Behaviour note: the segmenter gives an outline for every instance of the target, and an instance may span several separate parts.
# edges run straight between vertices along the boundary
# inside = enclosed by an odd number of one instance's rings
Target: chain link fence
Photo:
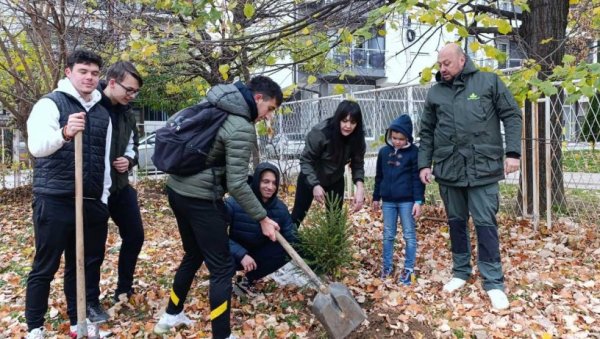
[[[600,195],[600,150],[595,149],[596,142],[600,139],[600,97],[583,98],[573,104],[566,103],[565,93],[554,97],[544,98],[524,109],[524,118],[522,170],[510,175],[501,184],[501,212],[516,217],[524,216],[533,219],[536,226],[543,220],[549,226],[558,219],[565,218],[579,222],[597,222],[599,217]],[[412,118],[414,135],[418,144],[420,117],[429,86],[399,86],[352,93],[348,96],[359,103],[363,111],[364,125],[368,147],[365,162],[366,186],[369,192],[373,189],[377,151],[383,144],[385,131],[391,122],[401,114],[408,114]],[[260,136],[259,148],[262,161],[269,161],[277,164],[283,173],[284,184],[294,185],[299,168],[298,158],[303,144],[281,143],[281,135],[300,133],[304,135],[318,122],[332,116],[338,104],[346,97],[339,95],[314,99],[284,103],[271,125],[272,137]],[[426,197],[428,203],[438,206],[442,204],[436,184],[427,186]]]
[[[532,218],[536,226],[544,220],[549,228],[554,221],[566,218],[572,220],[597,224],[600,217],[600,150],[596,148],[600,135],[600,99],[598,95],[590,98],[582,97],[574,103],[567,103],[568,94],[561,90],[557,95],[543,98],[525,108],[523,138],[522,143],[523,147],[521,176],[512,175],[505,181],[521,184],[517,202],[512,211]]]
[[[31,160],[27,148],[26,143],[20,132],[15,129],[7,127],[0,127],[0,189],[9,189],[29,184],[32,176],[31,167]]]
[[[522,216],[532,218],[537,226],[539,222],[545,222],[550,226],[555,221],[565,217],[577,222],[597,223],[600,217],[600,151],[596,146],[600,136],[600,97],[583,98],[572,104],[566,102],[566,92],[555,96],[541,99],[523,109],[524,122],[522,145],[523,150],[521,171],[511,174],[501,184],[501,212],[517,217]],[[383,137],[391,121],[402,114],[408,114],[412,118],[415,138],[419,134],[420,117],[429,86],[399,86],[351,93],[347,96],[338,95],[284,103],[271,123],[267,133],[260,132],[258,139],[259,156],[261,161],[270,161],[281,169],[284,189],[293,188],[299,169],[299,157],[304,146],[304,138],[313,125],[332,116],[338,104],[348,96],[359,103],[363,111],[367,148],[365,163],[366,187],[369,194],[373,188],[377,150],[384,144]],[[3,155],[1,189],[30,183],[31,174],[20,165],[14,166],[12,160],[14,152],[12,130],[3,129]],[[153,153],[153,137],[149,134],[140,147],[140,166],[133,172],[133,180],[163,175],[156,172],[150,159]],[[426,202],[441,207],[437,184],[427,185]]]

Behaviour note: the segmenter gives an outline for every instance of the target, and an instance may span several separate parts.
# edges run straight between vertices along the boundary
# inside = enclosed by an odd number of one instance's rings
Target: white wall
[[[421,70],[426,67],[430,67],[434,65],[437,60],[437,51],[448,42],[455,39],[455,35],[447,33],[445,29],[437,31],[431,38],[427,39],[433,30],[426,32],[431,28],[426,25],[422,25],[412,22],[409,27],[405,22],[404,26],[402,17],[397,17],[392,19],[399,23],[399,27],[395,30],[389,23],[386,28],[386,79],[383,79],[377,83],[383,87],[409,83],[414,84],[419,82]],[[407,34],[408,29],[415,31],[415,39],[411,42],[408,41]]]
[[[432,67],[437,61],[437,53],[446,43],[458,40],[459,36],[455,33],[448,33],[445,28],[440,29],[412,22],[409,27],[407,22],[400,14],[389,20],[386,26],[385,59],[385,77],[377,81],[377,86],[386,87],[402,84],[419,84],[421,70],[426,67]],[[256,73],[264,73],[270,76],[283,87],[293,84],[294,79],[291,67],[269,75],[269,68],[266,67]],[[482,51],[475,53],[473,60],[478,66],[491,65]],[[407,38],[407,29],[415,30],[415,39],[410,43]],[[399,25],[396,29],[392,28],[391,20]]]

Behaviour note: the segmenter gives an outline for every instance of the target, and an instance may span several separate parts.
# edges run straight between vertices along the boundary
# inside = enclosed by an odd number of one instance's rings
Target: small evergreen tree
[[[582,130],[582,138],[586,141],[592,143],[592,151],[595,151],[595,147],[596,143],[600,140],[600,92],[594,96],[595,97],[590,98],[590,104]]]
[[[299,229],[300,247],[301,252],[309,265],[314,269],[317,274],[323,274],[335,277],[339,277],[341,268],[349,266],[352,260],[351,226],[348,220],[348,210],[346,206],[340,208],[339,198],[334,198],[333,195],[327,195],[325,207],[315,205],[307,217],[307,222]]]

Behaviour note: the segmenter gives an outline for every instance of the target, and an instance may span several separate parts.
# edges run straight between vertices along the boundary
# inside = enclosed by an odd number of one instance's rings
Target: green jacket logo
[[[470,100],[479,100],[479,96],[475,93],[471,93],[467,99]]]

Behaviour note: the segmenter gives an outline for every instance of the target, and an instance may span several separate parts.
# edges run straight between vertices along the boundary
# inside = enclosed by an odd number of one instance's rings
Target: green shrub
[[[339,198],[332,199],[333,195],[328,195],[325,207],[314,205],[307,217],[307,220],[299,230],[300,245],[300,250],[308,264],[314,269],[317,274],[324,274],[336,278],[340,277],[341,268],[349,266],[352,261],[352,257],[351,226],[348,220],[348,210],[346,206],[339,208]]]

